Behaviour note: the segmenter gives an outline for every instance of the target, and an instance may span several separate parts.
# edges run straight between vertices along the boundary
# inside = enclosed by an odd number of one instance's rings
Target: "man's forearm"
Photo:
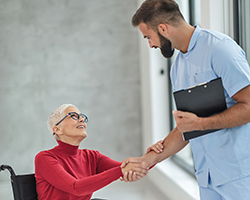
[[[166,159],[175,154],[185,147],[189,142],[183,140],[182,135],[176,127],[174,130],[170,132],[168,136],[164,139],[163,146],[164,146],[163,151],[164,152],[158,153],[151,151],[147,153],[141,157],[143,161],[144,162],[145,162],[148,168]]]
[[[233,106],[221,113],[207,118],[201,118],[202,130],[213,129],[218,129],[231,128],[243,125],[249,122],[250,122],[250,117],[249,113],[250,111],[250,107],[247,105],[243,103],[239,103]]]
[[[154,165],[164,160],[178,152],[182,149],[189,143],[188,141],[184,141],[182,137],[182,133],[176,128],[174,130],[170,132],[168,136],[164,139],[163,145],[164,147],[162,152],[160,153],[156,153],[155,151],[151,151],[147,153],[141,157],[135,157],[137,158],[131,157],[124,160],[120,168],[124,168],[127,164],[131,162],[134,163],[140,163],[142,167],[148,169]],[[141,178],[136,176],[133,176],[133,173],[128,173],[124,175],[124,177],[120,179],[126,181],[124,182],[131,181],[135,181]]]
[[[237,103],[223,112],[209,117],[199,117],[192,113],[188,112],[177,111],[173,111],[173,113],[177,126],[178,130],[182,132],[186,132],[196,130],[220,129],[231,128],[243,125],[250,122],[250,85],[237,92],[233,97],[233,98]]]

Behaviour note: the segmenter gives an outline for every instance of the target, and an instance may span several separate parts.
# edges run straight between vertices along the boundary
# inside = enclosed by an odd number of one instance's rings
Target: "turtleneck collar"
[[[61,153],[68,155],[76,155],[78,151],[78,147],[80,146],[74,146],[63,142],[59,140],[57,140],[58,144],[59,145],[55,147],[55,150],[59,151]]]

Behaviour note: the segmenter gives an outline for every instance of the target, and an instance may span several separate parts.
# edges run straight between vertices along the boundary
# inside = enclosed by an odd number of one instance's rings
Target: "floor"
[[[170,200],[164,196],[151,182],[147,177],[135,182],[131,183],[127,183],[119,181],[119,180],[94,193],[93,197],[91,198],[101,198],[109,200]],[[10,183],[0,183],[0,200],[13,200],[12,191],[12,189]]]

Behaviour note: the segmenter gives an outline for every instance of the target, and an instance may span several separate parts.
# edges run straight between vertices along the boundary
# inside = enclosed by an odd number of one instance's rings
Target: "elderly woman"
[[[35,158],[35,174],[37,187],[38,199],[47,200],[89,200],[94,192],[116,180],[124,175],[126,176],[128,171],[133,171],[140,178],[147,174],[147,169],[143,168],[141,164],[135,163],[131,163],[122,168],[120,163],[102,154],[97,151],[85,149],[79,149],[80,142],[87,137],[86,129],[88,120],[86,115],[80,113],[78,109],[73,104],[64,104],[55,110],[50,116],[47,123],[49,130],[57,141],[59,145],[52,149],[43,151],[37,154]]]

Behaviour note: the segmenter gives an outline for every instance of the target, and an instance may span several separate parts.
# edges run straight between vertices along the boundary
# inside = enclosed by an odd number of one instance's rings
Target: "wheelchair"
[[[0,172],[5,170],[6,168],[9,172],[11,181],[14,200],[38,200],[37,197],[36,185],[35,174],[16,175],[14,171],[11,166],[7,165],[1,165],[0,168]],[[108,199],[93,198],[95,199],[90,199],[93,200],[106,200]]]

